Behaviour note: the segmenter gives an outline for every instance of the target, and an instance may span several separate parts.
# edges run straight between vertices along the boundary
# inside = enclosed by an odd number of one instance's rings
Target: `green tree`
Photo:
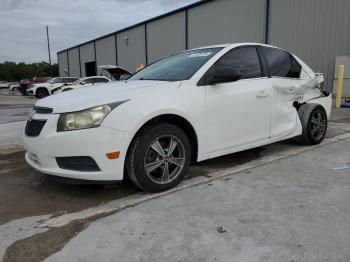
[[[48,63],[44,62],[34,63],[30,64],[9,62],[7,61],[3,63],[0,63],[0,80],[5,81],[19,81],[22,79],[32,79],[35,77],[45,77],[50,76],[50,67],[51,69],[51,76],[53,77],[58,76],[58,64],[54,64],[50,66]]]

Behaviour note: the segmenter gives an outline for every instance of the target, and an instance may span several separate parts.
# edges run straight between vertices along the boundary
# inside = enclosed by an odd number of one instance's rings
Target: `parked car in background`
[[[34,96],[38,98],[43,98],[51,94],[53,89],[63,85],[64,84],[71,83],[78,80],[78,78],[74,77],[56,77],[46,81],[45,83],[32,84],[28,87],[27,92],[28,95],[30,95]]]
[[[315,73],[298,57],[280,48],[256,43],[220,45],[189,50],[171,55],[149,65],[126,80],[60,94],[38,101],[28,119],[24,133],[25,157],[28,164],[43,173],[68,178],[95,181],[111,181],[120,180],[127,175],[135,185],[146,191],[155,192],[169,189],[183,180],[191,162],[197,162],[295,137],[301,143],[308,145],[320,144],[326,135],[328,119],[331,111],[332,98],[329,90],[325,89],[323,75]]]
[[[119,66],[111,65],[101,65],[97,67],[102,70],[106,76],[112,80],[113,81],[119,81],[125,79],[133,74],[129,71]]]
[[[8,82],[9,88],[12,92],[13,91],[14,87],[19,87],[19,83],[17,82]]]
[[[21,80],[20,80],[18,89],[17,89],[21,94],[26,95],[27,95],[27,89],[32,85],[36,83],[28,79],[23,79]]]
[[[9,87],[9,83],[5,81],[0,81],[0,89],[4,89]]]
[[[67,85],[63,85],[52,90],[52,94],[57,93],[63,92],[75,89],[79,89],[78,88],[91,86],[97,84],[106,83],[111,81],[112,80],[107,77],[101,76],[94,76],[90,77],[87,77],[79,79],[72,83]]]
[[[33,78],[33,82],[36,83],[44,83],[51,79],[53,77],[49,77],[47,76],[45,77],[37,77]]]
[[[9,90],[14,92],[15,91],[19,91],[20,86],[19,83],[20,82],[12,82],[9,88],[11,89]]]

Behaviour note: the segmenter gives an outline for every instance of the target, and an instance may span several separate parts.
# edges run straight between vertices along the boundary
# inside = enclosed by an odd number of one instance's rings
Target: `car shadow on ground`
[[[0,225],[15,219],[31,216],[49,214],[57,215],[79,211],[94,206],[142,192],[127,179],[121,182],[105,185],[84,184],[86,185],[59,182],[50,176],[39,173],[26,164],[24,158],[24,151],[13,153],[12,154],[0,155],[0,178],[2,182],[0,184]],[[266,149],[265,147],[261,147],[252,149],[201,162],[192,166],[187,174],[186,179],[192,179],[196,177],[205,176],[209,173],[224,168],[233,167],[247,163],[260,157]]]

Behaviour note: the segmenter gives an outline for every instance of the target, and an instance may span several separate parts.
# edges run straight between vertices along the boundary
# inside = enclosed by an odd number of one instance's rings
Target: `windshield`
[[[170,81],[178,81],[190,79],[207,61],[223,48],[205,48],[177,53],[164,58],[152,64],[130,77],[128,80],[147,80]]]
[[[71,83],[72,85],[76,85],[80,83],[82,80],[83,79],[79,79]]]

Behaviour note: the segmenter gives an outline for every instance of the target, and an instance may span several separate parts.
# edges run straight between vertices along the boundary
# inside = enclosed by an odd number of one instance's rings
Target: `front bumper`
[[[95,128],[74,131],[60,132],[56,132],[58,116],[58,114],[50,114],[48,119],[46,115],[41,115],[37,114],[32,119],[47,119],[46,123],[38,137],[29,137],[24,134],[24,146],[27,151],[25,157],[27,163],[35,169],[46,174],[69,178],[85,180],[107,181],[123,180],[124,162],[130,137],[129,133],[102,126]],[[75,171],[60,168],[57,163],[56,157],[73,157],[76,156],[88,156],[94,159],[101,171]],[[118,159],[109,160],[106,155],[107,152],[121,151]]]
[[[56,93],[60,93],[58,92],[63,88],[59,87],[58,87],[53,89],[52,88],[51,93],[52,95]]]
[[[27,95],[33,96],[34,94],[34,90],[33,89],[29,89],[25,92],[27,92]]]

